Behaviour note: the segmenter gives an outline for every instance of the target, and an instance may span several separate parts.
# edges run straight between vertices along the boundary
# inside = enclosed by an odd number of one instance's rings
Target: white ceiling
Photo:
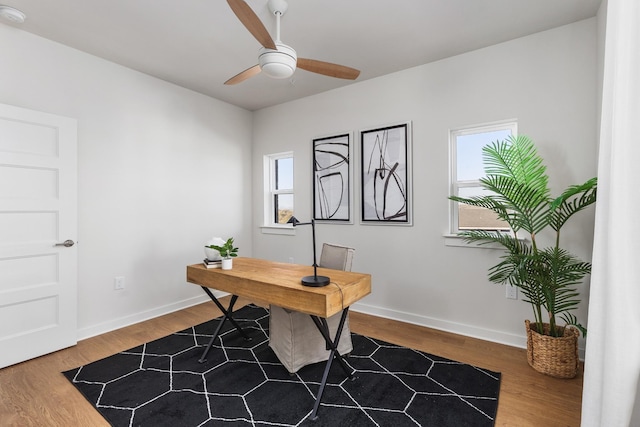
[[[224,81],[256,63],[259,44],[236,18],[225,0],[0,0],[0,3],[22,10],[28,17],[22,25],[5,23],[176,84],[250,110],[254,110],[337,88],[354,82],[297,70],[291,79],[275,80],[261,74],[235,86],[224,86]],[[293,47],[299,56],[346,65],[363,71],[356,82],[372,78],[595,16],[602,0],[289,0],[289,8],[282,20],[281,37],[283,42]],[[267,0],[246,0],[275,39],[275,18],[267,9]]]

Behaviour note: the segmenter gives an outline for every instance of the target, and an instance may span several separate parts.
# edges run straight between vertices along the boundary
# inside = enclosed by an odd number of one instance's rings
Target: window
[[[466,198],[486,194],[486,190],[482,189],[479,181],[484,175],[482,148],[492,142],[505,139],[510,135],[517,135],[517,123],[513,121],[506,121],[453,130],[450,133],[451,173],[451,194]],[[451,202],[451,231],[454,235],[460,231],[473,229],[496,230],[510,230],[509,225],[504,221],[499,220],[493,212],[487,209]]]
[[[265,205],[264,226],[277,226],[285,223],[293,216],[294,208],[293,175],[293,152],[288,152],[264,156],[265,182]]]

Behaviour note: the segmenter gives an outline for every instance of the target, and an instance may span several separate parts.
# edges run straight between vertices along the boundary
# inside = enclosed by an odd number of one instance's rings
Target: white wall
[[[408,121],[413,123],[413,227],[359,225],[356,200],[355,224],[351,225],[318,224],[317,239],[356,247],[353,271],[370,272],[373,278],[373,292],[353,309],[519,346],[525,345],[524,318],[531,318],[530,306],[521,301],[506,300],[504,288],[487,282],[486,269],[497,262],[498,251],[446,246],[443,235],[449,229],[448,136],[450,128],[512,118],[518,118],[519,132],[533,138],[547,162],[553,188],[557,194],[568,185],[581,183],[596,174],[596,154],[597,27],[595,18],[487,48],[255,112],[253,166],[256,171],[262,170],[262,155],[291,150],[295,153],[295,215],[302,221],[311,217],[312,198],[311,177],[311,138],[347,131],[356,131],[376,126]],[[298,236],[264,235],[258,227],[262,221],[262,176],[255,172],[253,180],[253,255],[285,262],[292,256],[298,263],[311,263],[310,230],[303,228],[296,230]],[[593,232],[593,210],[575,218],[563,236],[566,246],[581,257],[590,258]],[[586,321],[586,300],[577,314],[581,321]]]
[[[357,199],[354,225],[318,225],[318,239],[356,246],[354,270],[373,274],[373,293],[355,309],[515,345],[524,345],[523,320],[531,316],[528,304],[504,299],[504,289],[487,281],[485,270],[496,262],[497,251],[444,246],[443,234],[448,230],[448,133],[450,128],[517,117],[520,132],[534,138],[547,162],[555,190],[586,179],[596,174],[596,37],[596,18],[285,104],[251,113],[7,26],[0,25],[0,102],[71,117],[79,121],[79,316],[80,338],[95,334],[203,300],[200,290],[184,282],[184,265],[201,260],[203,242],[213,235],[235,236],[243,255],[311,263],[310,229],[300,228],[295,236],[262,235],[262,155],[295,150],[296,216],[303,220],[311,215],[311,138],[347,131],[357,130],[410,120],[413,124],[413,227],[358,225]],[[567,246],[582,257],[590,258],[593,222],[592,211],[580,216],[565,235]],[[113,277],[126,276],[127,290],[113,291]],[[585,321],[586,301],[577,315]]]
[[[78,119],[79,223],[78,245],[79,261],[78,323],[80,339],[205,300],[203,291],[185,281],[185,265],[202,261],[204,243],[213,236],[235,236],[242,255],[251,255],[251,196],[247,190],[251,185],[251,113],[244,110],[4,25],[0,25],[0,102]],[[113,291],[114,276],[126,276],[125,291]]]

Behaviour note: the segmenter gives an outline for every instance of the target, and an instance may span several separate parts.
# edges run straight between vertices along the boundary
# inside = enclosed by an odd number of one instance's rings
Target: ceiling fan
[[[262,46],[260,50],[258,59],[259,63],[243,71],[226,81],[224,85],[232,85],[240,83],[262,72],[273,78],[283,79],[291,76],[297,67],[312,72],[332,77],[354,80],[359,76],[360,70],[332,63],[312,59],[298,58],[295,50],[280,41],[280,19],[287,9],[288,5],[285,0],[268,0],[268,8],[276,17],[277,30],[276,35],[276,40],[274,41],[256,14],[244,0],[226,0],[234,13],[251,34],[255,37]]]

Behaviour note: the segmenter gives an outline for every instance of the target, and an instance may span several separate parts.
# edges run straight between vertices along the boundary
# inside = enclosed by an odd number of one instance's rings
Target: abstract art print
[[[396,125],[369,130],[361,131],[361,222],[369,224],[388,224],[411,225],[411,159],[410,122]]]
[[[351,172],[352,168],[351,159],[351,135],[347,133],[313,140],[313,216],[315,220],[346,222],[351,222],[351,198]]]

